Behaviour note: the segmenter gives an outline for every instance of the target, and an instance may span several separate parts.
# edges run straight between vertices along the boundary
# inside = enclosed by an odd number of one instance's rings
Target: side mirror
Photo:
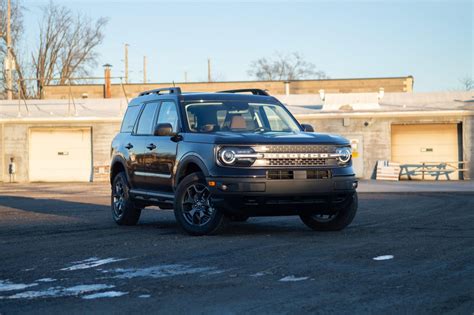
[[[304,132],[314,132],[314,129],[312,125],[308,124],[301,124],[301,125],[303,128]]]
[[[171,124],[169,123],[159,123],[155,128],[154,132],[154,136],[173,136],[176,134],[173,132],[173,128]]]

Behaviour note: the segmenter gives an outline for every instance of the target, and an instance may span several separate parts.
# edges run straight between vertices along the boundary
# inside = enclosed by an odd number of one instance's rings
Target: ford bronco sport
[[[111,205],[113,218],[118,225],[132,225],[137,224],[142,208],[154,205],[164,209],[173,209],[177,222],[190,235],[215,234],[228,220],[245,221],[251,216],[298,215],[307,226],[317,231],[341,230],[352,222],[357,210],[358,202],[356,190],[357,184],[352,166],[350,142],[342,137],[314,132],[310,125],[300,125],[283,104],[263,90],[253,89],[224,91],[213,93],[181,93],[179,86],[143,92],[129,103],[120,131],[112,142],[110,179],[112,188]]]

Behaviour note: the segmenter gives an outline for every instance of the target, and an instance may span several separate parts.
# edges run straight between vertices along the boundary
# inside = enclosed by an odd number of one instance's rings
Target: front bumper
[[[354,176],[341,176],[324,179],[304,179],[276,180],[263,178],[213,177],[206,178],[211,192],[213,205],[227,213],[236,214],[244,214],[253,216],[260,215],[284,215],[299,214],[303,212],[322,213],[331,213],[345,206],[357,189],[357,181]]]

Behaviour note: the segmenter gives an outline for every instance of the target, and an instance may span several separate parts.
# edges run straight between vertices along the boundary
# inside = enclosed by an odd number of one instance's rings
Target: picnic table
[[[426,175],[434,177],[435,180],[439,180],[439,176],[446,176],[446,180],[451,180],[449,175],[455,172],[460,172],[460,180],[462,177],[462,172],[469,170],[466,168],[467,162],[465,161],[456,161],[454,162],[421,162],[417,164],[401,164],[400,167],[401,169],[400,176],[407,176],[410,181],[413,176],[421,175],[423,180],[425,180]]]

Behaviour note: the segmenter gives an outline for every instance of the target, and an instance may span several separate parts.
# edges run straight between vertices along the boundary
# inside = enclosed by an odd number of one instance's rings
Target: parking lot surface
[[[246,223],[231,223],[220,236],[190,237],[179,230],[171,211],[144,210],[138,226],[121,228],[112,221],[109,208],[109,186],[105,184],[66,184],[0,184],[0,314],[49,313],[83,314],[88,313],[239,314],[312,313],[432,313],[472,314],[474,310],[474,192],[434,192],[360,193],[359,198],[359,211],[352,225],[340,232],[313,232],[301,223],[298,217],[272,217],[252,218]]]

